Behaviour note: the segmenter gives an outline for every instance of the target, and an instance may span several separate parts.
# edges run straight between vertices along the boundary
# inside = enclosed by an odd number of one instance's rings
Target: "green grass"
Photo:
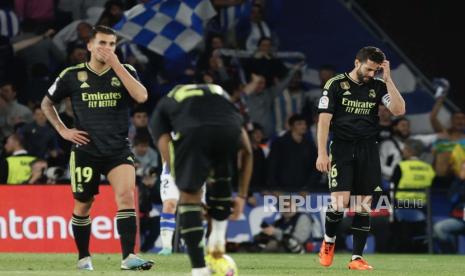
[[[324,268],[319,265],[316,254],[295,255],[289,254],[231,254],[239,268],[239,275],[355,275],[359,273],[370,273],[370,275],[464,275],[465,261],[465,256],[453,255],[418,255],[384,254],[367,255],[366,257],[370,264],[374,266],[375,270],[371,272],[360,272],[348,271],[346,267],[350,254],[336,254],[335,261],[332,267]],[[186,255],[178,254],[167,257],[160,257],[156,255],[142,255],[146,258],[154,259],[156,265],[150,272],[128,272],[119,270],[120,256],[115,254],[95,254],[93,260],[95,272],[79,272],[75,270],[76,255],[72,254],[0,254],[0,275],[58,275],[62,276],[81,275],[139,275],[143,274],[150,275],[190,275],[189,261]]]

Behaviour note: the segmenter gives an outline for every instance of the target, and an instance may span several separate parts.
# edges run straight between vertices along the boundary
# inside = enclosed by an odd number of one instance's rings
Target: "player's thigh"
[[[170,156],[174,165],[174,171],[172,171],[172,176],[174,174],[175,182],[180,191],[190,193],[197,193],[201,188],[208,175],[211,163],[206,152],[207,150],[204,146],[206,141],[202,141],[203,136],[199,133],[188,133],[172,143],[171,155]]]
[[[70,157],[70,169],[71,185],[74,198],[79,201],[85,203],[91,201],[95,195],[99,193],[100,173],[100,169],[95,157],[92,156],[85,152],[77,150],[72,150]]]
[[[160,184],[160,194],[162,202],[164,202],[167,200],[175,200],[175,201],[179,200],[179,191],[174,181],[162,181]]]
[[[371,142],[366,145],[359,148],[357,155],[356,164],[356,173],[354,179],[354,184],[353,195],[373,195],[374,191],[380,186],[382,181],[379,151],[377,144],[375,142]]]
[[[352,190],[354,178],[354,166],[352,146],[344,143],[332,143],[330,147],[331,166],[330,170],[328,174],[328,183],[329,189],[331,193],[338,192],[351,192]]]

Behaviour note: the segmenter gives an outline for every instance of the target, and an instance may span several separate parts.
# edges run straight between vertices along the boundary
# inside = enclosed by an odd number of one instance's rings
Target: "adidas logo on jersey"
[[[89,88],[90,86],[85,82],[83,82],[80,86],[80,88]]]
[[[343,96],[346,96],[351,95],[351,92],[349,91],[345,91],[343,94]]]

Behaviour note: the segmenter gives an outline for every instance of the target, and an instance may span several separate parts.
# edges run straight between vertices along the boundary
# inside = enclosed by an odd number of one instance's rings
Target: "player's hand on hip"
[[[76,128],[68,129],[70,128],[65,128],[61,130],[60,129],[59,133],[64,139],[69,141],[78,145],[84,145],[91,141],[88,137],[89,136],[87,132],[75,129]]]
[[[384,60],[381,65],[381,67],[383,70],[383,77],[384,81],[388,81],[391,78],[390,63],[388,60]]]
[[[97,51],[99,55],[103,58],[104,62],[111,66],[112,67],[118,64],[119,64],[119,62],[118,58],[114,52],[115,51],[105,48],[97,48]]]
[[[243,198],[238,196],[236,197],[235,198],[233,204],[233,211],[230,217],[230,219],[234,220],[238,220],[242,214],[244,209],[245,203],[245,198]]]
[[[331,165],[331,163],[327,154],[323,155],[319,155],[316,162],[316,167],[318,171],[323,172],[329,172]]]

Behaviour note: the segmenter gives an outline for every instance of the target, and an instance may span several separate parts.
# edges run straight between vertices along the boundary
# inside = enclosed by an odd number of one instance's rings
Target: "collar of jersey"
[[[349,80],[356,84],[360,86],[363,85],[363,82],[358,82],[351,78],[349,74],[348,73],[344,73]]]
[[[95,71],[89,66],[87,62],[85,64],[86,68],[95,74],[99,76],[101,76],[108,72],[111,68],[112,67],[110,67],[103,71],[99,73]]]

